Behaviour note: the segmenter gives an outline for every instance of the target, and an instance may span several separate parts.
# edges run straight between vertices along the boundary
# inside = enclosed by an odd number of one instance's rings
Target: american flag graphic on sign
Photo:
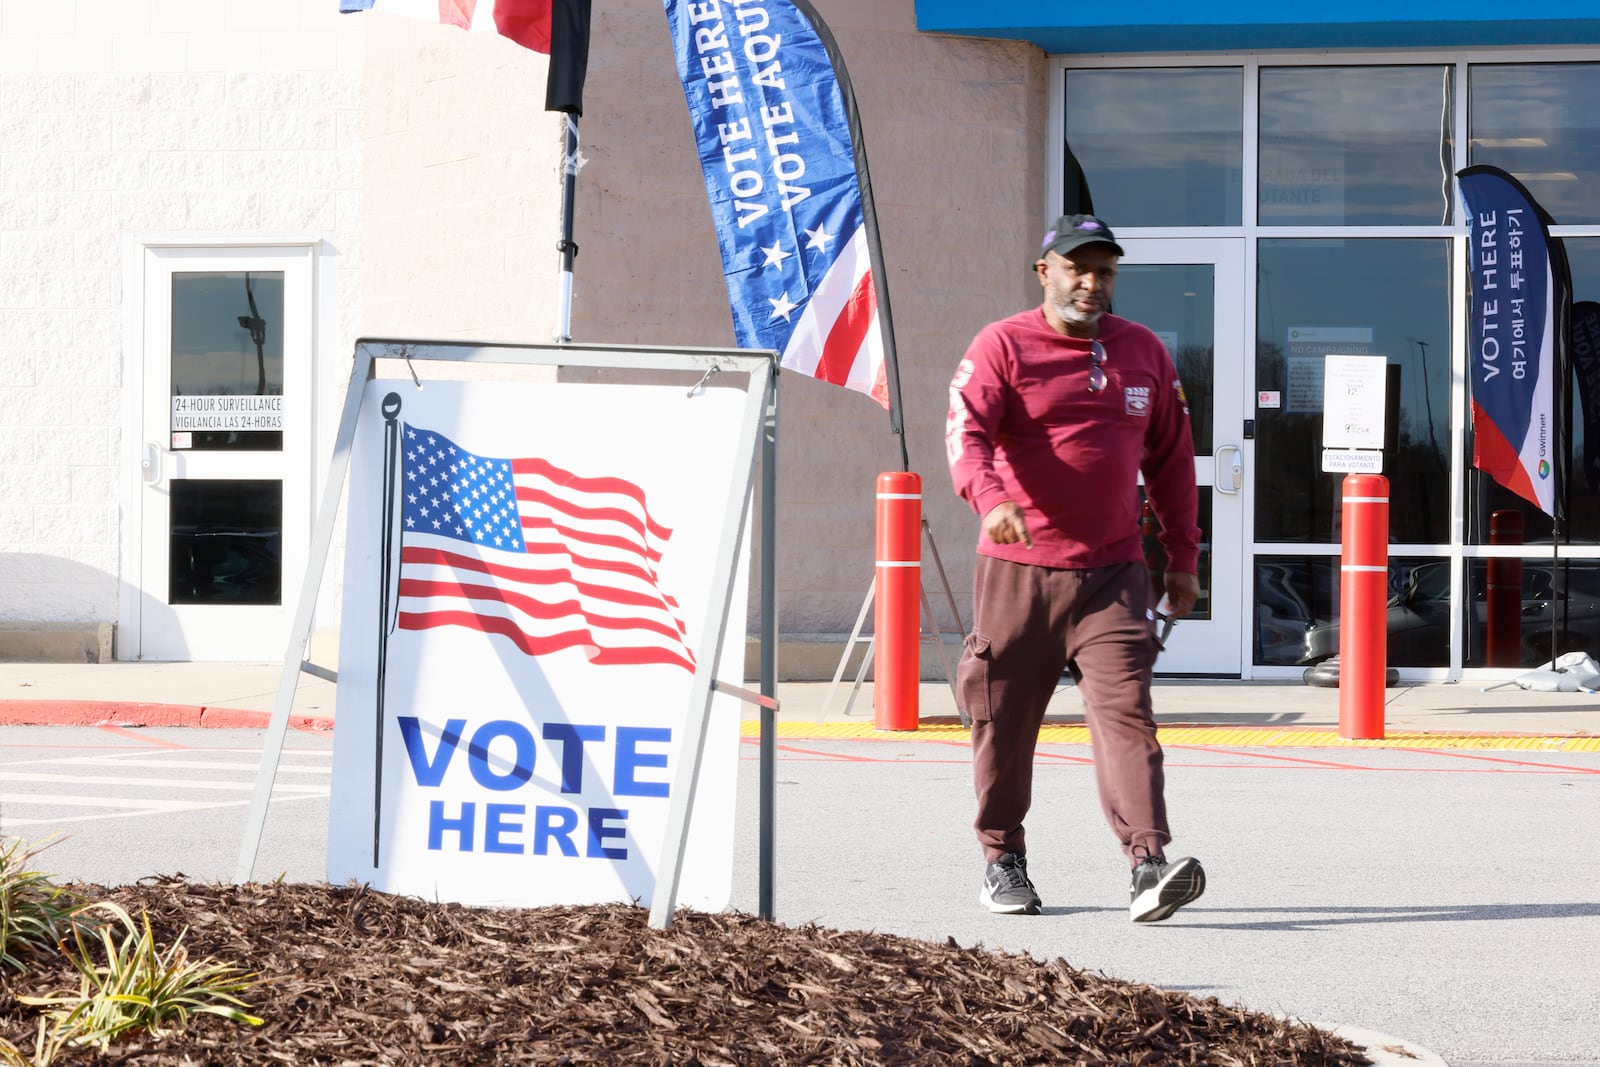
[[[538,458],[496,458],[471,453],[440,433],[405,423],[402,436],[401,553],[397,626],[409,630],[457,626],[501,636],[530,657],[577,648],[594,664],[665,664],[693,672],[695,663],[677,602],[662,589],[657,569],[672,532],[651,515],[642,487],[620,477],[582,476]]]

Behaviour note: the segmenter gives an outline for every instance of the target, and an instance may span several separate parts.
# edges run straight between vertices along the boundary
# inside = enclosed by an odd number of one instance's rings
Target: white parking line
[[[259,770],[259,761],[233,762],[162,758],[164,753],[139,753],[130,755],[106,756],[78,756],[0,764],[0,767],[33,766],[61,766],[102,767],[113,765],[124,767],[131,765],[178,769],[189,769],[248,772],[252,775]],[[320,763],[310,764],[279,763],[280,774],[286,772],[316,774],[329,774],[331,769],[331,758],[324,758]],[[0,771],[9,778],[10,772]]]
[[[4,778],[8,784],[24,782],[54,783],[66,785],[96,785],[145,787],[175,789],[213,789],[231,791],[253,791],[256,785],[252,781],[154,777],[77,775],[6,771]],[[328,787],[309,784],[291,784],[286,788],[298,792],[328,792]],[[275,783],[275,791],[281,784]]]
[[[248,805],[249,799],[206,801],[166,801],[146,798],[114,797],[55,794],[28,794],[0,792],[0,808],[4,809],[3,824],[8,831],[19,827],[73,823],[212,810],[223,808],[241,808]],[[47,807],[51,806],[112,809],[94,815],[35,817],[17,816],[14,810],[18,807]],[[282,795],[275,788],[273,802],[326,798],[329,794],[327,789],[292,791]]]

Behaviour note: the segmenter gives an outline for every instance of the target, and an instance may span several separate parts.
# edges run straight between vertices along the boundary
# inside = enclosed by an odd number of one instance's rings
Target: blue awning
[[[1159,0],[1140,4],[1070,5],[1054,0],[998,0],[981,4],[966,0],[916,0],[917,26],[924,32],[1031,41],[1052,54],[1353,48],[1455,48],[1512,45],[1586,45],[1600,43],[1600,23],[1593,0],[1559,0],[1513,5],[1500,0],[1416,0],[1404,5],[1388,0],[1359,0],[1355,3],[1304,5],[1258,0],[1217,0],[1205,4]]]

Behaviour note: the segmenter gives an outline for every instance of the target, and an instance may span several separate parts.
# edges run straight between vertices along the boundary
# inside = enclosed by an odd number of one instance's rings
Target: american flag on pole
[[[693,672],[695,663],[677,601],[662,589],[657,569],[672,532],[651,515],[643,488],[622,478],[581,476],[538,458],[497,458],[471,453],[440,433],[407,424],[403,428],[402,540],[397,626],[409,630],[457,626],[503,637],[531,657],[577,648],[594,664],[666,664]]]
[[[582,90],[586,75],[591,17],[591,0],[340,0],[341,14],[368,11],[440,23],[468,30],[494,32],[527,48],[550,56],[546,110],[582,114]]]
[[[722,257],[737,341],[740,347],[777,350],[783,367],[867,394],[889,409],[896,433],[900,432],[897,370],[870,184],[854,98],[836,46],[825,24],[805,0],[775,0],[745,5],[664,0]]]

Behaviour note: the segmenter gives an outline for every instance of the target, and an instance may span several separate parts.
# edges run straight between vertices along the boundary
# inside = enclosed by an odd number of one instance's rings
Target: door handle
[[[1217,469],[1215,484],[1217,491],[1229,495],[1238,495],[1242,486],[1242,453],[1239,446],[1231,445],[1218,446],[1214,454],[1214,459]],[[1224,467],[1224,453],[1231,453],[1231,461]]]
[[[146,443],[141,464],[141,471],[143,483],[151,486],[159,484],[162,478],[162,451],[159,445],[154,443]]]

